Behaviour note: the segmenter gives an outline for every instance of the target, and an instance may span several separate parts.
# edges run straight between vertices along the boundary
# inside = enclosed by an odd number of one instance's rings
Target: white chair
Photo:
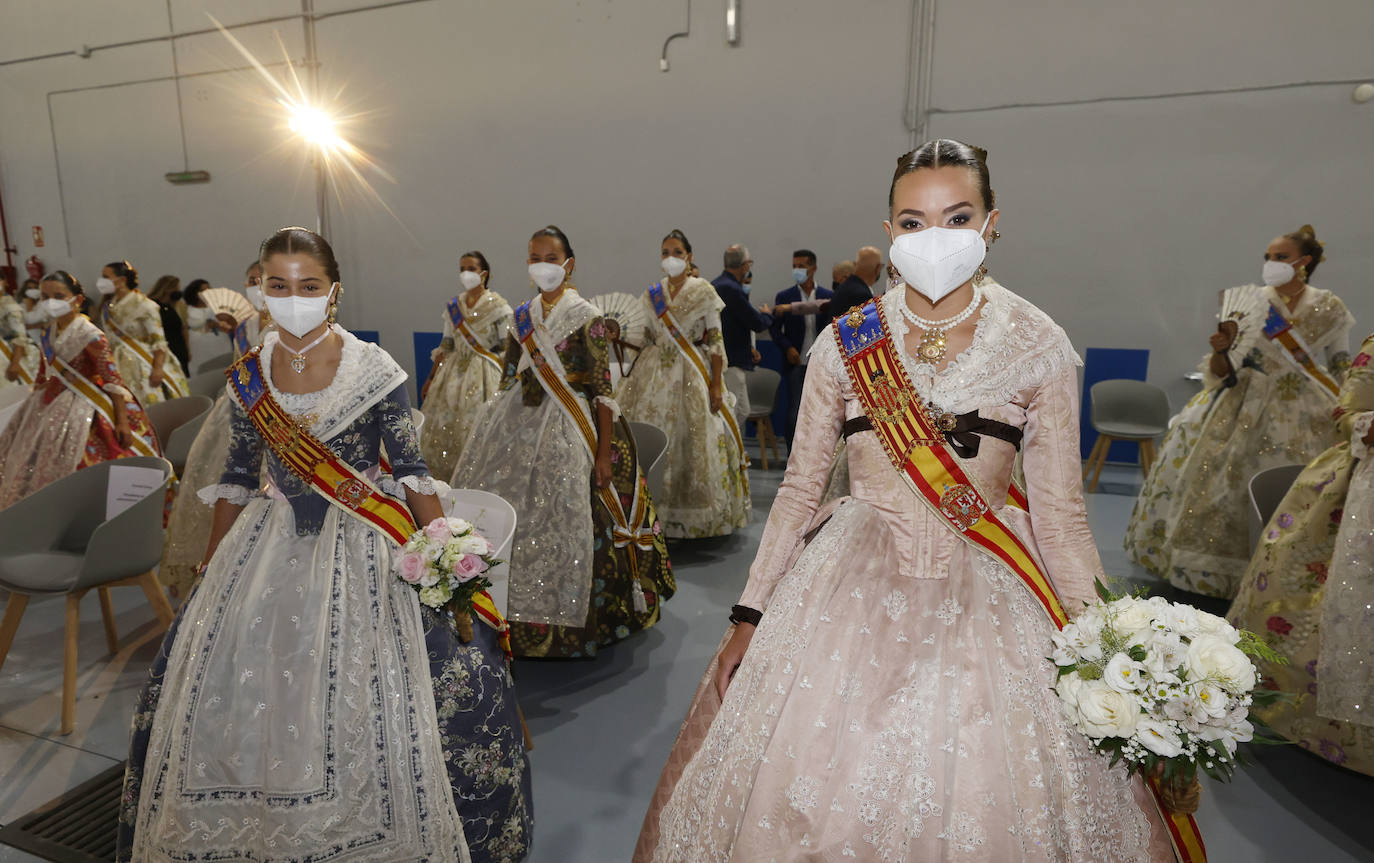
[[[1147,476],[1154,459],[1154,438],[1167,432],[1170,413],[1167,395],[1161,388],[1142,381],[1122,379],[1114,379],[1096,382],[1090,389],[1090,425],[1099,435],[1084,467],[1084,479],[1093,474],[1087,491],[1095,492],[1111,443],[1116,440],[1138,442],[1141,472]]]
[[[98,591],[108,649],[117,653],[118,641],[109,587],[140,586],[161,625],[170,626],[175,616],[166,595],[153,572],[161,557],[164,537],[163,518],[166,488],[173,472],[169,461],[155,457],[131,457],[99,463],[79,470],[48,485],[0,513],[0,588],[10,592],[0,626],[0,664],[1,668],[31,596],[65,596],[65,649],[60,734],[69,734],[74,727],[80,599],[91,590]],[[161,479],[124,510],[107,519],[107,493],[111,472],[126,467],[151,468]]]
[[[201,395],[216,399],[225,392],[227,379],[222,368],[193,375],[188,381],[188,388],[191,395]]]
[[[175,431],[180,427],[198,418],[203,418],[213,405],[213,400],[207,396],[194,395],[167,400],[150,405],[144,410],[162,448],[167,448]]]
[[[517,522],[517,512],[507,501],[494,493],[473,489],[451,489],[441,497],[446,514],[450,517],[461,518],[472,523],[477,533],[485,537],[495,550],[492,556],[504,561],[488,571],[487,577],[493,582],[489,592],[498,610],[505,616],[508,604],[509,564]]]
[[[777,459],[777,438],[771,422],[771,415],[774,409],[782,375],[775,371],[761,367],[745,372],[750,409],[746,419],[756,422],[762,469],[768,470],[768,452],[772,450],[773,458]]]
[[[1267,469],[1256,473],[1248,482],[1248,494],[1250,503],[1249,526],[1250,547],[1252,555],[1262,537],[1263,531],[1279,507],[1284,497],[1305,466],[1300,464],[1290,464]]]
[[[198,375],[213,371],[222,371],[229,368],[232,364],[235,356],[233,352],[229,352],[212,357],[196,365],[196,374]]]
[[[640,466],[644,472],[651,497],[657,500],[661,495],[666,469],[666,450],[669,438],[664,430],[651,424],[638,422],[628,422],[636,448]]]

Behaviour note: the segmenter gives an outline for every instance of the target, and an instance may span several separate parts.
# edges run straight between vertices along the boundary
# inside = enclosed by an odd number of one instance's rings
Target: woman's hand
[[[605,488],[610,485],[612,478],[612,472],[610,456],[609,452],[599,453],[594,464],[594,477],[597,488]]]
[[[121,447],[127,449],[133,444],[133,434],[127,420],[122,419],[116,423],[115,429],[116,437]]]
[[[19,380],[20,374],[20,367],[18,363],[12,362],[7,366],[5,373],[6,380],[15,381]]]
[[[742,662],[756,627],[748,623],[737,623],[730,639],[722,649],[719,656],[715,680],[716,690],[722,701],[735,673]]]
[[[1238,325],[1233,321],[1227,321],[1218,323],[1217,332],[1209,338],[1209,342],[1214,351],[1219,353],[1230,349],[1234,343],[1238,332]]]
[[[724,399],[723,384],[718,381],[712,381],[709,386],[709,394],[710,408],[713,413],[719,413],[724,406]]]
[[[1363,441],[1366,446],[1374,447],[1374,427],[1371,427],[1370,431],[1364,436]]]
[[[161,387],[165,378],[163,371],[160,367],[154,367],[149,378],[149,385],[151,389],[157,389]]]

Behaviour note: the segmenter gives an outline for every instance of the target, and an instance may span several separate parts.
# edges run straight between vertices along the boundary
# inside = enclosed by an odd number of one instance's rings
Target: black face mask
[[[183,297],[182,291],[174,291],[168,295],[168,303],[174,303],[180,301]]]

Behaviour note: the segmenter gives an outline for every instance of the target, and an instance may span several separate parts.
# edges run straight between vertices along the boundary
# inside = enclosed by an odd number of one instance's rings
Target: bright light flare
[[[334,118],[323,109],[306,104],[300,104],[284,101],[278,101],[289,114],[288,126],[291,131],[299,135],[307,142],[324,150],[346,150],[348,146],[346,141],[338,134]]]

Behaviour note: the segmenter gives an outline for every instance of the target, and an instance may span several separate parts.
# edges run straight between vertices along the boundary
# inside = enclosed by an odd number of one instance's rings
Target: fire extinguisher
[[[41,279],[44,274],[44,267],[40,259],[36,255],[32,255],[25,261],[25,268],[29,276],[34,279]]]

